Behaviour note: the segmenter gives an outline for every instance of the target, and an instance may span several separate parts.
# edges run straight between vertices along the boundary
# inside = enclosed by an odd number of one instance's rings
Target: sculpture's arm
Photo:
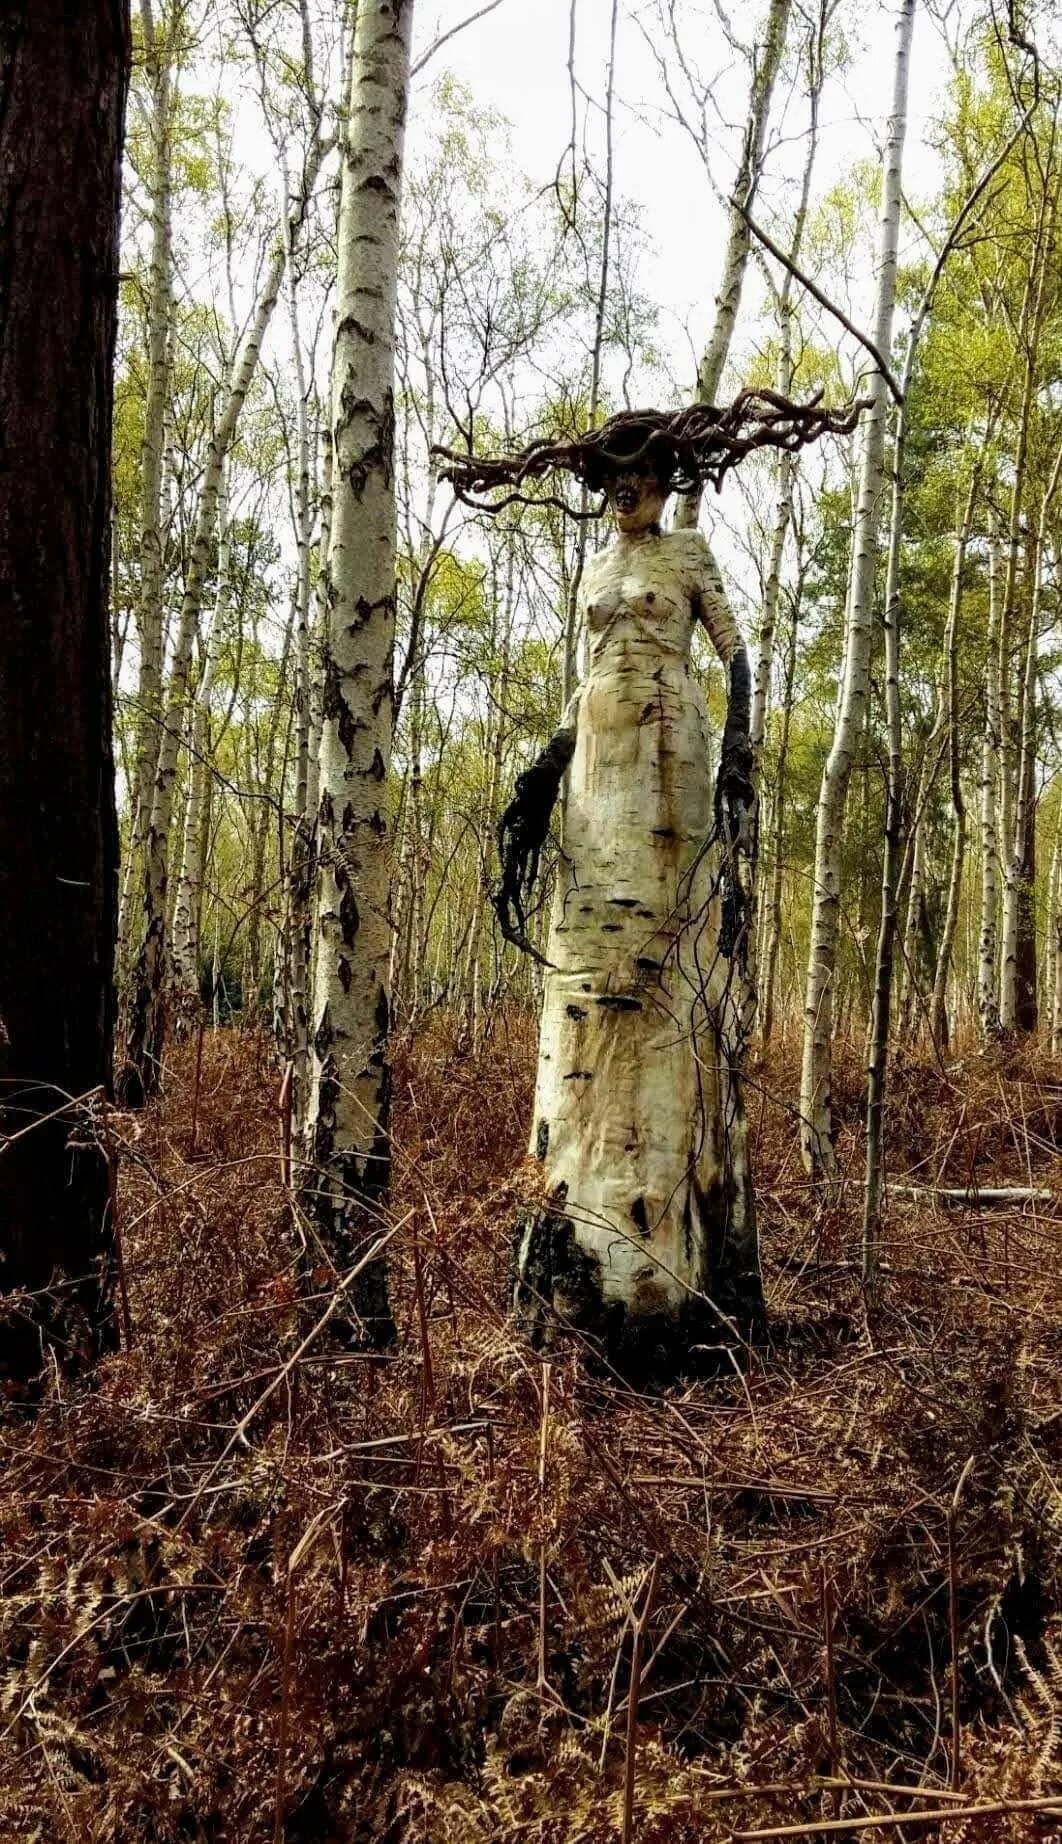
[[[750,736],[751,704],[751,671],[747,650],[727,598],[720,573],[703,535],[690,534],[695,549],[693,599],[694,611],[706,629],[728,673],[728,702],[715,795],[716,822],[732,841],[747,830],[747,822],[757,803],[752,783],[753,759]]]
[[[750,733],[751,707],[751,670],[747,650],[729,605],[718,568],[705,541],[698,536],[702,557],[698,583],[694,593],[694,608],[705,626],[728,673],[728,703],[714,797],[716,831],[728,851],[724,873],[723,912],[720,945],[723,954],[742,956],[748,901],[737,860],[741,853],[752,854],[757,800],[753,779],[753,755]]]
[[[564,714],[564,722],[531,767],[517,777],[515,794],[498,822],[497,837],[502,873],[492,901],[504,937],[545,965],[549,964],[526,938],[526,906],[537,878],[541,851],[549,831],[550,821],[562,780],[575,751],[574,699]]]
[[[753,755],[750,737],[751,692],[751,674],[749,658],[744,643],[740,642],[728,661],[729,687],[727,714],[722,742],[715,795],[716,821],[732,843],[747,838],[757,801],[752,779]]]

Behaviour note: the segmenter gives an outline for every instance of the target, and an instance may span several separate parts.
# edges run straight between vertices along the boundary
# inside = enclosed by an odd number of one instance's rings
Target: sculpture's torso
[[[739,638],[708,549],[698,533],[680,533],[616,543],[587,565],[581,599],[588,639],[588,675],[572,703],[576,742],[563,802],[563,841],[548,953],[555,969],[546,979],[532,1148],[544,1162],[548,1184],[573,1214],[580,1242],[600,1261],[602,1294],[648,1315],[706,1286],[704,1220],[727,1217],[723,1115],[727,1073],[721,1070],[714,1013],[728,973],[718,954],[717,860],[707,848],[712,825],[712,752],[703,693],[689,662],[691,638],[700,610],[721,656],[728,658]]]
[[[581,602],[588,635],[590,673],[610,663],[613,655],[687,662],[698,616],[694,604],[698,597],[720,656],[726,659],[739,639],[714,562],[701,534],[681,532],[619,540],[591,560],[584,573]]]

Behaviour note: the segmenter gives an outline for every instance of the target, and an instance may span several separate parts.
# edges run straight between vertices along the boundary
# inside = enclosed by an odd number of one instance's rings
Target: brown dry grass
[[[244,1840],[610,1844],[621,1836],[632,1613],[656,1579],[642,1650],[632,1837],[655,1844],[925,1805],[869,1786],[831,1793],[817,1775],[946,1790],[952,1769],[951,1615],[959,1626],[960,1786],[971,1799],[1020,1801],[1062,1791],[1059,1208],[987,1213],[898,1198],[888,1211],[885,1294],[869,1309],[857,1280],[860,1060],[839,1058],[840,1155],[849,1180],[825,1205],[805,1185],[795,1151],[792,1057],[781,1052],[754,1073],[752,1112],[773,1339],[740,1374],[645,1398],[561,1355],[548,1370],[505,1326],[504,1295],[534,1057],[530,1023],[508,1015],[474,1055],[441,1023],[400,1052],[396,1080],[395,1302],[402,1342],[386,1362],[348,1354],[325,1332],[292,1364],[324,1298],[303,1299],[298,1237],[276,1162],[275,1073],[264,1042],[229,1032],[207,1039],[196,1157],[189,1158],[192,1053],[178,1053],[162,1104],[140,1121],[123,1118],[122,1224],[135,1339],[85,1386],[60,1385],[33,1421],[11,1412],[0,1429],[4,1476],[0,1605],[6,1665],[0,1716],[0,1836],[5,1840]],[[950,1074],[912,1062],[895,1082],[891,1166],[929,1184],[1036,1180],[1061,1191],[1059,1075],[1031,1054],[1006,1064],[970,1056]],[[967,1843],[1060,1836],[1061,1818],[1026,1812],[839,1836]],[[953,1542],[955,1597],[948,1590],[948,1509],[961,1479]],[[825,1660],[824,1608],[833,1605],[832,1666]]]

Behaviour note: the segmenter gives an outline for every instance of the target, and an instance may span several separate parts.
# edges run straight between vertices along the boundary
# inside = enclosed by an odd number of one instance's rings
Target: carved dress
[[[701,619],[724,663],[741,643],[714,560],[699,532],[622,536],[584,571],[581,600],[589,647],[589,670],[564,719],[577,737],[562,796],[562,849],[550,932],[531,1149],[544,1165],[554,1224],[545,1248],[542,1216],[523,1225],[517,1249],[517,1307],[526,1316],[545,1295],[559,1314],[599,1331],[601,1315],[623,1341],[635,1322],[687,1323],[698,1337],[717,1335],[720,1309],[731,1312],[757,1264],[741,1099],[733,1063],[734,974],[718,947],[720,850],[713,845],[713,767],[707,711],[689,656],[694,626]]]

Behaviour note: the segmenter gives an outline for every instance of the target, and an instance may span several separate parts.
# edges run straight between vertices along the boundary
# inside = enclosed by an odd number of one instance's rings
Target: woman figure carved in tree
[[[716,480],[753,445],[796,445],[840,420],[772,398],[747,396],[723,413],[701,406],[675,416],[627,412],[573,445],[535,448],[505,462],[455,462],[451,472],[459,491],[521,486],[547,467],[564,466],[608,501],[617,536],[585,568],[579,600],[588,640],[588,671],[548,749],[523,776],[498,828],[504,870],[496,904],[505,934],[526,948],[525,907],[558,794],[562,837],[549,935],[531,1149],[543,1168],[546,1202],[526,1212],[516,1230],[516,1316],[540,1340],[564,1325],[599,1345],[621,1366],[661,1373],[682,1365],[693,1351],[756,1332],[763,1323],[763,1302],[741,1083],[746,908],[739,861],[750,846],[754,818],[748,657],[709,547],[699,531],[664,531],[661,520],[669,494]],[[728,710],[714,778],[709,717],[689,649],[698,623],[705,628],[729,676]]]

